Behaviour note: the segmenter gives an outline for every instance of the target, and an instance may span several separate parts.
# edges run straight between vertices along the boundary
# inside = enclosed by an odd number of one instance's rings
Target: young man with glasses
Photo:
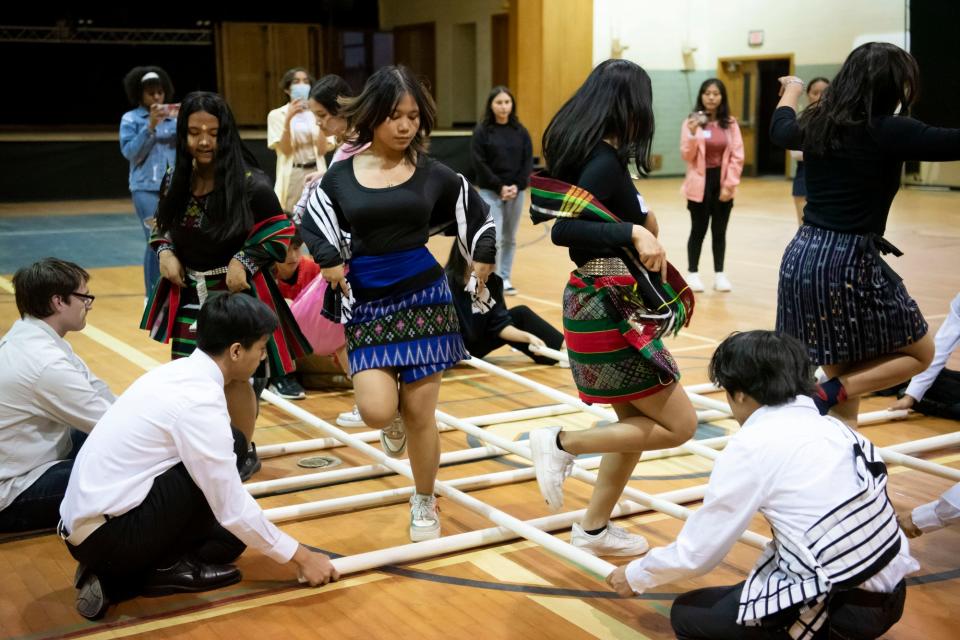
[[[13,279],[17,307],[21,317],[0,340],[0,533],[21,532],[55,527],[59,518],[58,508],[65,492],[74,460],[86,436],[115,400],[108,386],[93,374],[64,338],[68,332],[83,330],[94,299],[88,288],[89,274],[76,264],[52,258],[47,258],[17,271]]]

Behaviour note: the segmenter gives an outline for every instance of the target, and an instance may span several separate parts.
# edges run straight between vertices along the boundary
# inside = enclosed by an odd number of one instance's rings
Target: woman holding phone
[[[314,116],[309,109],[308,100],[314,79],[305,68],[295,67],[285,73],[280,84],[282,90],[289,98],[289,103],[269,112],[267,122],[267,147],[277,153],[275,192],[285,213],[291,213],[300,198],[304,185],[311,174],[325,170],[326,141]]]
[[[149,296],[160,276],[158,260],[149,243],[154,217],[159,199],[160,185],[167,169],[174,164],[176,152],[176,122],[178,105],[165,103],[173,97],[174,89],[169,77],[162,68],[154,66],[138,66],[129,71],[123,80],[127,97],[134,108],[122,116],[120,127],[120,141],[121,153],[129,162],[129,185],[136,214],[141,223],[145,241],[145,249],[143,263],[145,296]]]

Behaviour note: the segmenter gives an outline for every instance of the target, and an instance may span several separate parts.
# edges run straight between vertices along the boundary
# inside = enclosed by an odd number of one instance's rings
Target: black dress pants
[[[732,586],[704,588],[686,593],[676,599],[671,610],[671,624],[678,640],[723,640],[788,639],[787,627],[795,618],[795,614],[789,611],[780,616],[773,616],[761,626],[748,627],[737,624],[739,601],[743,586],[743,582]],[[882,594],[856,589],[836,593],[831,597],[829,620],[818,633],[817,638],[844,640],[870,640],[880,637],[902,617],[906,593],[905,582],[901,581],[892,593]]]
[[[145,580],[153,569],[168,568],[186,556],[203,563],[221,564],[233,562],[245,549],[245,545],[216,520],[203,494],[181,462],[155,478],[152,487],[141,504],[120,516],[110,518],[77,546],[66,543],[71,555],[99,577],[108,598],[115,601],[139,595]],[[244,436],[235,430],[235,450],[245,452],[247,446]]]

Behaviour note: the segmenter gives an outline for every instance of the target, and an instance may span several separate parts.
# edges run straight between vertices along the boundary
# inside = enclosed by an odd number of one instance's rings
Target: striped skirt
[[[660,338],[654,338],[656,325],[638,327],[627,321],[621,305],[615,297],[629,296],[635,283],[631,276],[585,276],[574,270],[563,294],[563,314],[564,334],[572,373],[581,399],[588,403],[624,403],[657,393],[680,379],[679,368]]]
[[[419,273],[439,272],[439,277],[431,280],[419,289],[370,299],[358,298],[345,331],[351,374],[368,369],[395,369],[404,383],[412,383],[452,367],[468,356],[460,332],[459,324],[446,277],[425,247],[420,249],[377,256],[364,256],[351,259],[349,279],[354,292],[389,289],[392,283],[408,281]]]
[[[803,341],[811,358],[818,366],[871,360],[897,351],[920,340],[929,328],[916,303],[910,296],[899,277],[883,261],[875,247],[884,241],[876,236],[843,233],[803,224],[787,247],[781,262],[778,289],[776,328]]]
[[[186,287],[178,288],[162,277],[148,300],[141,323],[141,328],[149,331],[152,338],[158,341],[171,343],[172,359],[186,357],[193,353],[197,345],[196,323],[201,304],[196,281],[189,275],[186,279]],[[267,356],[253,376],[268,378],[292,373],[295,369],[295,359],[308,355],[311,351],[310,345],[300,330],[289,308],[272,277],[261,269],[249,279],[251,287],[245,292],[263,301],[277,315],[279,322],[278,327],[266,344]],[[207,274],[204,279],[207,294],[211,295],[228,291],[225,274]]]

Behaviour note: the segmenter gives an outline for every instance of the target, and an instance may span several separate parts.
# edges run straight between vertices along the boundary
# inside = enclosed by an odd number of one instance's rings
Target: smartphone
[[[310,85],[302,83],[292,84],[290,88],[290,94],[291,100],[305,100],[309,97],[310,89]]]
[[[162,104],[158,106],[164,113],[166,118],[171,118],[176,119],[178,116],[180,108],[180,103],[172,103],[168,104]]]

